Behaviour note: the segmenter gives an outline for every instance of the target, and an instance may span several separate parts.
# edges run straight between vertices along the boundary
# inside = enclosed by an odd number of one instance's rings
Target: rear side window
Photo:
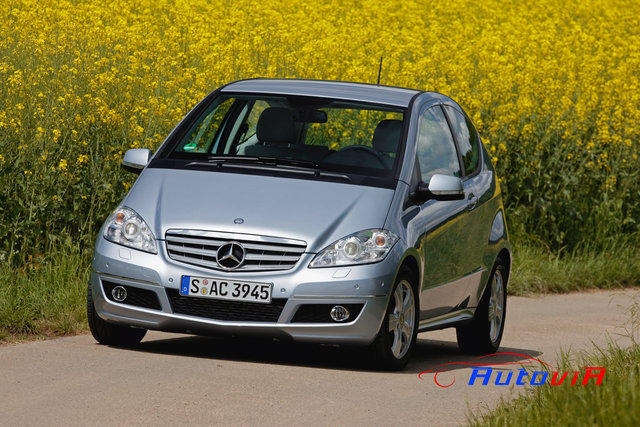
[[[460,165],[452,135],[441,107],[437,106],[426,110],[420,116],[417,152],[418,159],[423,182],[427,183],[434,174],[442,174],[460,177],[461,175]]]
[[[477,132],[470,120],[456,109],[450,106],[445,106],[454,133],[462,156],[466,176],[472,174],[478,169],[479,159],[479,140]]]

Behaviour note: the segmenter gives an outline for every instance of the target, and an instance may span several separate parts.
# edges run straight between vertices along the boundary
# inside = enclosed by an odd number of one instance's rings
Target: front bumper
[[[154,255],[123,247],[99,238],[94,254],[90,282],[96,310],[99,316],[110,322],[166,331],[202,334],[242,334],[272,336],[297,340],[330,343],[368,344],[374,339],[379,329],[386,310],[389,292],[392,287],[400,257],[397,246],[381,263],[359,266],[312,269],[306,268],[314,255],[305,253],[292,270],[269,272],[252,272],[232,273],[195,267],[171,260],[167,255],[163,240],[159,242],[159,253]],[[189,275],[273,283],[273,298],[287,300],[276,322],[228,321],[175,313],[166,289],[179,289],[181,275]],[[292,318],[302,304],[364,304],[357,317],[344,323],[292,323]],[[160,304],[160,310],[145,308],[113,301],[106,296],[102,281],[144,289],[156,293]]]

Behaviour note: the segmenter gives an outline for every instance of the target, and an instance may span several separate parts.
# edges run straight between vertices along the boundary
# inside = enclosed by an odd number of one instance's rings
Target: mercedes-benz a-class
[[[369,345],[373,357],[387,368],[400,369],[408,362],[418,332],[455,326],[460,349],[472,353],[491,353],[499,347],[505,320],[507,284],[511,258],[500,187],[493,165],[469,116],[451,98],[437,93],[375,85],[324,81],[252,79],[230,83],[211,93],[182,120],[155,153],[143,148],[126,151],[122,167],[140,175],[125,198],[106,220],[95,245],[87,304],[91,332],[99,343],[121,346],[138,344],[148,329],[204,334],[256,334],[304,341]]]

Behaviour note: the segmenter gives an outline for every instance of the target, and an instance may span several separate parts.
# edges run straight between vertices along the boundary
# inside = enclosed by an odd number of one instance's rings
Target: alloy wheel
[[[407,352],[410,347],[416,322],[416,317],[414,295],[412,287],[406,280],[402,280],[398,284],[393,296],[393,310],[389,315],[389,331],[393,339],[391,343],[391,352],[396,359],[401,359]]]
[[[496,342],[501,333],[502,321],[504,317],[504,290],[502,276],[499,270],[495,271],[491,285],[491,291],[489,301],[488,313],[489,331],[490,338],[492,342]]]

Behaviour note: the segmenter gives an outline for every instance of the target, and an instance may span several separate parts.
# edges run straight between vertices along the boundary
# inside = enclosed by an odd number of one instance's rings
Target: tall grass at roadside
[[[562,354],[557,371],[562,372],[575,371],[582,367],[606,367],[606,372],[602,385],[595,385],[594,380],[586,385],[570,385],[571,381],[565,381],[560,385],[552,386],[547,383],[543,385],[529,387],[515,399],[502,401],[494,410],[481,413],[469,421],[472,426],[549,426],[581,426],[585,425],[616,426],[640,426],[640,344],[637,339],[640,325],[640,304],[635,300],[628,310],[629,319],[621,336],[631,340],[630,346],[624,347],[610,339],[607,345],[602,347],[596,346],[591,350],[574,355],[568,352]]]
[[[556,292],[561,293],[589,289],[607,289],[640,286],[640,247],[635,236],[618,236],[594,247],[585,245],[567,252],[555,252],[539,245],[527,244],[518,238],[514,243],[512,271],[509,284],[509,294],[526,295],[534,293]]]
[[[549,426],[581,426],[585,425],[616,426],[640,426],[640,347],[636,344],[629,348],[622,348],[611,344],[608,348],[597,349],[591,355],[572,360],[566,357],[560,365],[560,371],[573,371],[584,366],[604,366],[607,370],[602,385],[596,386],[591,382],[586,386],[578,385],[572,386],[566,381],[558,386],[543,385],[533,386],[525,393],[514,400],[502,403],[498,408],[471,422],[473,426]]]
[[[66,247],[62,247],[54,250],[44,258],[33,258],[21,268],[12,267],[6,263],[0,264],[0,342],[13,337],[27,336],[50,336],[74,333],[86,329],[85,299],[89,275],[90,254]]]

